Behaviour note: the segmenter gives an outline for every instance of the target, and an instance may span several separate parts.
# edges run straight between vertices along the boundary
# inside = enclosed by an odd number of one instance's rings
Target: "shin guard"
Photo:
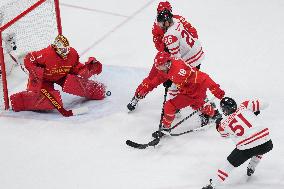
[[[62,88],[64,92],[75,95],[88,98],[89,99],[100,100],[105,98],[105,92],[106,94],[105,87],[102,83],[101,83],[83,78],[73,75],[68,75],[66,78]]]

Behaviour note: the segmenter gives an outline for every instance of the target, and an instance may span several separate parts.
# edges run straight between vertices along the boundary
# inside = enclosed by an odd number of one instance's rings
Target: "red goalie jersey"
[[[267,104],[263,104],[258,100],[251,100],[243,102],[237,110],[226,118],[221,121],[218,130],[223,137],[231,137],[236,144],[237,149],[242,150],[249,149],[255,147],[264,143],[270,140],[269,129],[261,126],[255,122],[256,116],[254,113],[267,107]]]

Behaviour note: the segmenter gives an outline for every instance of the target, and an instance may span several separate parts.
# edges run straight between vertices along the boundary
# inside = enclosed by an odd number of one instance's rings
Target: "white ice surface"
[[[158,128],[163,97],[163,88],[159,87],[140,103],[137,111],[129,114],[126,109],[126,105],[133,95],[135,89],[150,69],[156,51],[152,43],[151,28],[155,17],[158,1],[148,0],[110,0],[106,1],[94,0],[61,0],[61,8],[63,32],[82,56],[82,63],[90,56],[95,56],[104,64],[103,73],[95,79],[105,82],[111,92],[111,96],[102,101],[86,101],[81,98],[66,94],[62,94],[67,109],[83,106],[88,106],[90,110],[87,114],[68,118],[64,118],[54,111],[49,113],[23,112],[16,113],[11,111],[0,113],[0,188],[7,189],[129,189],[199,189],[206,184],[234,147],[232,141],[222,139],[213,127],[207,131],[163,140],[158,147],[141,150],[132,149],[124,144],[127,139],[143,142],[149,142],[151,133]],[[269,127],[274,146],[274,150],[264,156],[253,178],[247,181],[245,176],[246,165],[241,166],[230,175],[223,188],[236,189],[277,189],[284,188],[284,151],[282,146],[284,142],[283,105],[284,101],[283,77],[284,69],[283,63],[284,37],[284,1],[278,0],[213,0],[180,0],[171,1],[174,13],[183,15],[197,28],[207,56],[201,69],[211,75],[223,88],[228,96],[232,96],[239,102],[248,98],[261,98],[270,103],[270,107],[259,115],[259,122]],[[182,125],[179,130],[187,130],[198,120],[193,117]],[[14,80],[22,87],[26,84],[19,79]]]

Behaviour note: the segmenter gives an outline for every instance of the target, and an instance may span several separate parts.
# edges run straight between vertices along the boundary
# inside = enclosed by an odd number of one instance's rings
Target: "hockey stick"
[[[200,108],[196,110],[191,113],[180,121],[174,125],[174,126],[169,129],[169,131],[171,131],[177,127],[182,123],[194,115],[199,111],[202,109]],[[173,136],[178,136],[192,132],[202,130],[204,130],[208,127],[198,127],[200,128],[192,129],[191,129],[187,131],[181,132],[183,133],[177,133],[175,134],[171,133],[168,135]],[[212,101],[216,98],[214,96],[213,98],[207,101],[206,102],[203,106],[211,102],[214,102]]]
[[[158,132],[160,136],[162,129],[162,122],[164,114],[164,106],[166,101],[168,90],[169,87],[167,87],[165,88],[164,101],[163,102],[161,116],[159,125],[159,129]],[[157,140],[156,142],[158,145],[159,141],[159,140]]]
[[[150,146],[155,146],[159,143],[161,138],[165,136],[165,134],[161,135],[162,132],[159,128],[159,135],[157,136],[161,136],[156,138],[155,138],[149,142],[144,144],[133,142],[135,141],[127,140],[126,143],[127,145],[134,148],[140,149],[144,149]],[[168,130],[171,130],[175,128],[186,120],[191,117],[199,111],[197,110],[196,110],[182,120],[176,124],[170,129]],[[186,133],[182,133],[184,134],[192,132],[195,132],[201,130],[200,128],[196,128],[198,129],[194,129],[186,131]],[[177,136],[182,135],[180,134],[170,134],[170,136]]]
[[[149,146],[155,146],[160,142],[160,138],[155,138],[155,139],[146,144],[139,144],[130,140],[128,140],[127,139],[126,144],[129,146],[140,149],[144,149],[148,147]],[[164,114],[164,107],[166,100],[168,91],[168,87],[166,87],[165,90],[163,103],[162,107],[161,118],[160,116],[159,131],[158,129],[159,134],[161,134],[162,126],[162,121]]]
[[[64,107],[59,104],[59,103],[49,91],[43,88],[40,91],[51,103],[58,111],[61,114],[65,117],[69,117],[71,116],[83,114],[87,112],[88,111],[88,107],[83,107],[70,110],[66,110]]]
[[[12,60],[19,66],[20,66],[21,70],[27,74],[28,75],[27,71],[25,69],[22,64],[18,62],[16,58],[10,53],[8,53]]]
[[[150,146],[156,146],[160,141],[160,140],[165,134],[164,135],[160,135],[160,133],[159,134],[160,137],[156,138],[149,142],[144,144],[137,143],[132,141],[128,140],[126,142],[127,145],[132,147],[135,148],[140,149],[144,149]],[[195,129],[191,129],[187,131],[180,133],[174,134],[172,133],[168,135],[172,136],[178,136],[193,132],[201,131],[205,130],[211,126],[209,125],[206,126],[208,127],[200,127]],[[197,113],[201,108],[198,108],[200,109],[194,111],[186,117],[177,123],[172,127],[171,126],[170,131],[177,127],[182,123]],[[215,98],[213,98],[207,102],[206,101],[206,105],[208,102],[212,102]],[[159,132],[161,132],[162,131],[157,131]]]

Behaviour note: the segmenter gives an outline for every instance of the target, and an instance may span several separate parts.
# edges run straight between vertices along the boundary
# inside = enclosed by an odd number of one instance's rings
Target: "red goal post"
[[[61,19],[60,17],[59,0],[4,0],[4,5],[0,6],[0,66],[2,74],[0,74],[0,110],[8,110],[10,106],[9,99],[9,91],[15,88],[9,84],[10,77],[14,77],[13,75],[7,76],[6,68],[9,63],[9,55],[7,58],[7,50],[4,45],[4,35],[12,33],[15,35],[15,40],[17,48],[17,54],[25,54],[28,52],[39,50],[46,47],[51,44],[51,43],[57,35],[62,33]],[[1,3],[3,4],[3,0]]]

